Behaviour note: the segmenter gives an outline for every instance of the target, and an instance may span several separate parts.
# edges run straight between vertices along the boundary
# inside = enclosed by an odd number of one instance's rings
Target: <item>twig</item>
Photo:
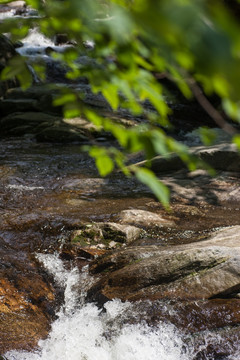
[[[220,113],[209,101],[206,97],[201,89],[194,79],[191,77],[187,77],[187,82],[192,92],[196,99],[202,107],[216,123],[217,125],[223,129],[223,130],[231,135],[233,135],[237,133],[236,129],[224,119],[224,118]]]

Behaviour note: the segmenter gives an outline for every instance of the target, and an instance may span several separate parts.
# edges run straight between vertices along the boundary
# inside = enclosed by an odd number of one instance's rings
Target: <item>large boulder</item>
[[[219,144],[207,147],[208,146],[199,146],[190,148],[190,153],[201,161],[205,162],[216,170],[231,171],[240,172],[240,153],[237,148],[234,144],[224,143]],[[162,156],[158,156],[153,159],[151,163],[151,168],[156,174],[170,172],[180,170],[186,166],[178,155],[173,153],[166,157]],[[143,166],[147,162],[143,161],[136,164],[139,166]]]
[[[1,132],[1,136],[17,136],[22,135],[26,133],[37,133],[42,130],[42,126],[46,127],[51,126],[56,122],[61,122],[61,118],[40,112],[30,112],[24,113],[20,112],[16,112],[8,115],[0,119]]]
[[[235,296],[240,290],[240,226],[232,226],[234,227],[225,228],[214,233],[207,240],[185,245],[168,247],[166,248],[156,246],[127,248],[102,257],[91,265],[90,270],[93,274],[105,274],[92,288],[89,293],[89,297],[95,300],[102,297],[108,299],[119,298],[123,300],[158,299],[179,299],[183,300],[190,299],[207,299],[226,296]]]
[[[88,135],[89,131],[84,129],[80,127],[73,126],[64,122],[64,119],[58,116],[46,113],[33,111],[27,112],[20,112],[12,113],[0,119],[1,133],[0,137],[17,136],[21,136],[27,134],[34,136],[38,141],[43,142],[62,142],[66,143],[77,142],[84,142],[88,141]],[[15,100],[18,101],[21,103],[21,100]],[[35,100],[31,103],[34,104]]]

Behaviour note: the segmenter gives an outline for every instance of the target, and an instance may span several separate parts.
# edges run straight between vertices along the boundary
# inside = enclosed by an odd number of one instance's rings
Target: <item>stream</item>
[[[49,272],[54,274],[55,280],[65,284],[64,302],[58,314],[58,319],[52,324],[52,328],[48,338],[39,342],[40,349],[35,353],[20,352],[12,351],[6,354],[7,359],[30,360],[53,360],[57,359],[61,360],[94,359],[115,360],[134,359],[147,360],[154,359],[174,360],[178,359],[187,360],[194,358],[194,348],[191,344],[186,348],[184,337],[175,326],[169,323],[160,322],[157,326],[151,327],[144,322],[136,324],[124,324],[128,316],[139,318],[139,314],[131,303],[123,303],[118,300],[114,300],[105,304],[104,309],[100,310],[96,305],[85,303],[85,296],[84,287],[89,285],[89,277],[85,268],[80,275],[78,271],[75,267],[68,272],[63,268],[62,262],[58,259],[56,255],[37,255]],[[80,295],[74,291],[74,285],[80,282],[82,285],[82,291]],[[204,347],[212,340],[213,334],[206,332],[205,342]],[[233,355],[228,359],[238,359],[238,354]],[[221,342],[220,336],[214,341]]]
[[[191,349],[186,350],[181,335],[177,329],[171,324],[159,323],[157,327],[152,328],[145,323],[130,325],[124,325],[124,321],[131,312],[131,316],[138,316],[133,306],[129,303],[123,303],[117,300],[106,303],[103,311],[93,304],[86,304],[84,297],[84,286],[89,284],[89,279],[85,269],[80,275],[75,267],[69,272],[64,271],[62,264],[55,255],[40,255],[42,261],[50,273],[53,273],[57,281],[65,282],[64,303],[58,314],[58,320],[53,323],[51,332],[47,340],[40,341],[40,350],[36,353],[17,352],[13,351],[6,354],[7,359],[30,359],[28,360],[39,359],[49,360],[58,359],[62,360],[93,359],[102,359],[106,360],[119,359],[143,359],[141,360],[159,359],[172,360],[180,358],[184,360],[191,359],[193,355]],[[79,294],[74,293],[74,285],[80,282],[82,285],[82,292],[79,300]]]
[[[40,144],[28,139],[16,138],[1,141],[0,167],[1,171],[1,185],[0,200],[1,224],[0,228],[2,265],[13,264],[17,271],[11,275],[15,282],[21,275],[25,284],[34,277],[37,285],[43,270],[47,272],[54,287],[61,288],[63,295],[60,301],[54,305],[54,318],[49,335],[39,342],[35,351],[8,351],[5,355],[7,360],[33,360],[37,359],[48,360],[89,360],[102,359],[106,360],[129,359],[159,360],[230,359],[235,360],[239,359],[240,344],[238,338],[229,340],[225,333],[221,334],[214,329],[192,334],[176,326],[170,321],[162,319],[152,324],[143,318],[152,306],[150,302],[122,302],[116,299],[105,304],[103,308],[99,308],[96,304],[86,301],[86,292],[93,280],[87,270],[89,259],[80,259],[67,261],[58,257],[58,251],[65,242],[70,231],[85,222],[113,220],[119,211],[133,208],[148,209],[157,204],[150,192],[142,185],[133,180],[115,176],[105,179],[99,177],[92,160],[75,145],[64,145]],[[194,222],[195,217],[189,219],[183,212],[177,233],[159,232],[157,236],[141,239],[142,244],[159,244],[164,246],[169,243],[187,242],[196,239],[220,225],[239,224],[239,210],[234,203],[228,204],[228,208],[209,205],[204,207],[204,215]],[[167,301],[159,302],[157,306],[166,314],[166,319],[170,314],[179,324],[178,311],[175,305]],[[209,355],[204,354],[209,346],[220,350]],[[194,308],[189,320],[198,321],[198,314]],[[31,269],[33,258],[39,262],[36,270]],[[223,313],[218,312],[217,317],[228,316],[223,307]],[[229,356],[221,356],[223,348],[228,350]],[[81,291],[76,290],[76,284],[81,284]],[[204,313],[207,319],[209,310],[207,307]],[[201,301],[196,303],[196,307],[201,306]]]
[[[20,300],[19,304],[9,301],[9,309],[3,311],[0,317],[0,347],[3,359],[10,360],[171,360],[240,360],[239,324],[229,320],[229,327],[225,326],[219,331],[208,324],[204,323],[201,330],[192,330],[194,322],[201,322],[201,313],[207,319],[211,316],[207,301],[197,301],[191,304],[189,312],[171,300],[124,302],[117,299],[107,302],[101,307],[87,300],[87,291],[96,279],[87,271],[92,258],[81,257],[60,257],[61,250],[68,241],[72,231],[87,223],[109,221],[116,221],[120,212],[127,209],[138,209],[158,212],[167,218],[174,219],[179,227],[175,229],[161,229],[143,237],[138,241],[141,246],[154,245],[165,246],[169,245],[186,244],[204,239],[208,234],[224,226],[240,225],[240,207],[238,201],[224,201],[221,206],[206,202],[192,206],[189,213],[186,203],[176,200],[173,204],[173,212],[168,214],[145,186],[133,179],[114,174],[106,178],[100,178],[94,163],[78,144],[61,144],[39,143],[29,136],[4,139],[0,141],[0,227],[1,275],[15,290],[13,297]],[[33,30],[25,40],[24,45],[18,52],[28,56],[46,56],[44,49],[49,46],[54,47],[54,43]],[[31,318],[28,336],[35,339],[28,342],[20,328],[37,307],[47,314],[45,319],[40,316]],[[149,314],[157,306],[165,316],[149,320]],[[215,316],[220,319],[228,316],[224,302],[222,309]],[[231,174],[229,189],[233,189],[239,175]],[[14,10],[0,13],[0,19],[14,15]],[[10,310],[17,317],[12,320],[13,332],[8,325],[11,318]],[[43,330],[36,327],[38,321],[44,323]],[[0,283],[0,301],[3,297]],[[179,181],[185,181],[179,174]]]

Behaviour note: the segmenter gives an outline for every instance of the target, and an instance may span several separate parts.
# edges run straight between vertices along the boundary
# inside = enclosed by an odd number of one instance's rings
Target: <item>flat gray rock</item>
[[[240,226],[234,226],[228,228],[222,229],[212,234],[207,240],[196,243],[165,248],[156,246],[128,248],[102,257],[91,266],[91,272],[100,274],[103,270],[106,275],[94,286],[90,292],[94,299],[94,290],[109,299],[118,298],[125,300],[156,299],[208,299],[216,297],[229,296],[235,296],[240,290]]]

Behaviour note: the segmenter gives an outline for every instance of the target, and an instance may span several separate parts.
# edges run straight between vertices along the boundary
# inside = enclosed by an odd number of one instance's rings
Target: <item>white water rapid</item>
[[[39,341],[39,350],[31,353],[22,351],[11,351],[5,354],[7,360],[13,360],[190,360],[194,359],[194,352],[192,344],[186,347],[182,336],[175,326],[161,322],[155,327],[150,327],[145,323],[127,324],[127,314],[134,312],[133,306],[129,302],[123,303],[118,300],[109,301],[105,305],[104,312],[94,304],[85,302],[86,291],[89,285],[92,281],[86,269],[80,274],[76,268],[70,270],[66,270],[63,265],[62,261],[55,255],[45,255],[39,254],[38,258],[51,275],[53,275],[57,283],[65,288],[64,298],[64,302],[58,314],[58,319],[52,324],[52,328],[47,339]],[[235,360],[239,359],[239,353],[227,359]],[[79,292],[79,284],[81,284],[81,292]],[[204,346],[207,346],[207,338]],[[207,335],[211,338],[210,334]]]

